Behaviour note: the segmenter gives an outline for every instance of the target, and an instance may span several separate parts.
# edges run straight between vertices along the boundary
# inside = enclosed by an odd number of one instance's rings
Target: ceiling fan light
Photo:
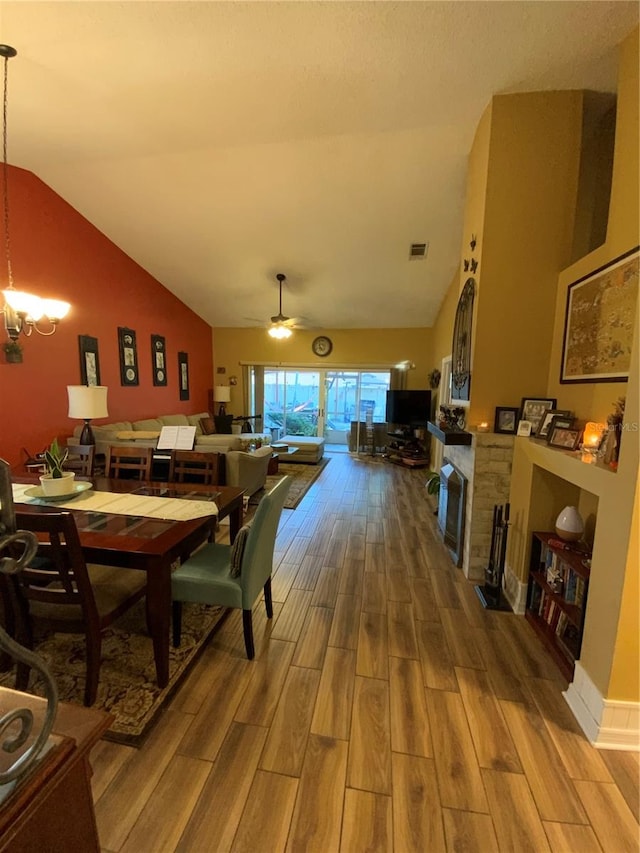
[[[289,338],[292,334],[291,330],[287,327],[281,324],[277,324],[269,328],[268,333],[270,336],[276,339],[284,339]]]

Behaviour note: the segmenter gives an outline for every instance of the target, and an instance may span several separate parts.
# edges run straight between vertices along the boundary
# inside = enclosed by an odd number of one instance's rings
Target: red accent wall
[[[38,453],[56,437],[67,438],[79,422],[67,417],[67,384],[81,384],[78,335],[90,335],[98,339],[101,384],[108,386],[109,418],[95,423],[140,419],[170,413],[196,413],[207,409],[207,390],[213,386],[212,328],[181,302],[35,175],[10,166],[9,187],[11,255],[15,287],[47,297],[64,299],[73,306],[52,337],[19,335],[24,351],[22,364],[7,364],[0,350],[0,456],[16,467],[25,460],[22,448]],[[120,325],[136,331],[140,385],[131,388],[120,385],[117,330]],[[150,334],[164,335],[166,339],[168,386],[153,387]],[[190,401],[179,401],[177,352],[189,353]],[[4,226],[0,221],[0,281],[5,288]],[[0,317],[0,339],[5,342],[4,320]]]

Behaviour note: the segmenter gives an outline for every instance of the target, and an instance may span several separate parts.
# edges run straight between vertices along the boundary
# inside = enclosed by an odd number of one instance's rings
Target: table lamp
[[[226,415],[226,403],[230,402],[231,398],[230,386],[218,385],[214,389],[214,402],[219,403],[218,415],[222,416]]]
[[[67,386],[69,404],[68,417],[85,420],[80,439],[80,445],[95,445],[95,439],[90,424],[91,419],[108,417],[107,402],[107,394],[108,388],[104,386]]]

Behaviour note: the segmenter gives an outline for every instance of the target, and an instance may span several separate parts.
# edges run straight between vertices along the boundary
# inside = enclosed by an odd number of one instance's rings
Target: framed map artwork
[[[638,281],[640,250],[636,247],[608,264],[571,284],[568,289],[560,379],[561,383],[611,382],[628,380],[638,293]]]

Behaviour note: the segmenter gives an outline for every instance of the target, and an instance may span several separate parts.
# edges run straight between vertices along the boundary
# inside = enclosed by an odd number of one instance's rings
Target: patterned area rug
[[[93,707],[111,713],[115,718],[111,728],[105,735],[108,739],[139,747],[159,716],[164,705],[183,679],[200,652],[227,612],[224,608],[204,605],[183,604],[182,644],[177,650],[170,646],[170,678],[168,686],[162,689],[156,684],[152,642],[146,631],[145,604],[141,601],[104,632],[102,644],[102,660],[97,700]],[[85,666],[84,636],[52,633],[37,638],[35,650],[48,664],[54,675],[62,701],[83,705]],[[14,688],[14,672],[0,673],[0,684]],[[44,695],[33,671],[28,692]]]
[[[270,490],[284,475],[290,475],[293,480],[283,508],[295,509],[311,486],[329,462],[329,458],[324,457],[319,463],[315,465],[300,463],[280,463],[278,474],[267,476],[265,488],[251,495],[250,506],[258,504],[265,492]]]

